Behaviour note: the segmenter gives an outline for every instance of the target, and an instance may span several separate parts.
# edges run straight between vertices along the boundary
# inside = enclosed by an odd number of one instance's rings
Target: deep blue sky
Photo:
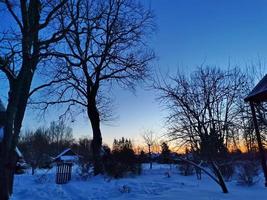
[[[204,63],[208,65],[216,65],[220,67],[227,67],[229,60],[232,65],[237,65],[242,67],[251,62],[257,62],[259,58],[265,63],[267,52],[267,0],[259,0],[255,1],[251,0],[143,0],[148,6],[150,5],[156,15],[157,31],[152,39],[151,44],[155,51],[158,58],[153,64],[154,67],[164,71],[176,72],[178,68],[185,73],[190,72],[198,65]],[[145,91],[143,86],[137,88],[136,94],[120,89],[114,90],[115,102],[115,114],[119,116],[117,120],[113,122],[113,126],[102,125],[103,136],[104,142],[111,143],[114,137],[118,137],[125,136],[133,139],[137,143],[141,141],[140,135],[144,129],[152,129],[159,134],[164,133],[164,117],[166,113],[163,109],[155,100],[156,95],[154,91]],[[79,136],[86,136],[91,135],[91,130],[86,119],[79,118],[72,125],[74,129],[74,135]],[[38,126],[27,117],[24,124],[24,128]],[[48,118],[46,123],[49,123]]]

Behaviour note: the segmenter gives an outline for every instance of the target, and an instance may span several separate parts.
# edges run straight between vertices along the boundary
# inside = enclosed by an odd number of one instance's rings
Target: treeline
[[[72,148],[76,153],[82,156],[85,161],[89,161],[91,157],[90,144],[91,146],[91,140],[87,138],[74,139],[71,128],[69,127],[62,121],[56,122],[51,122],[49,127],[38,127],[35,131],[29,130],[26,131],[21,135],[18,146],[23,154],[25,160],[32,168],[34,174],[34,169],[38,168],[45,168],[50,167],[51,162],[52,158],[56,156],[64,150],[68,148]]]
[[[72,133],[72,129],[66,125],[63,121],[54,121],[50,123],[49,127],[40,127],[35,130],[27,130],[20,137],[18,146],[21,151],[26,162],[32,169],[32,174],[34,174],[36,168],[48,168],[52,167],[52,159],[66,149],[70,148],[81,157],[79,164],[81,167],[86,166],[87,170],[88,171],[93,162],[92,151],[91,144],[92,140],[88,138],[81,138],[75,139]],[[115,139],[111,148],[107,145],[103,145],[102,148],[103,166],[107,175],[117,178],[122,177],[129,173],[137,174],[141,174],[141,164],[152,162],[169,163],[171,151],[169,149],[167,143],[163,142],[161,146],[162,152],[158,157],[152,159],[149,153],[145,153],[142,149],[141,153],[135,152],[131,139],[122,138],[120,139]]]
[[[167,118],[168,135],[170,140],[177,141],[182,146],[187,147],[190,151],[192,156],[191,160],[197,163],[204,161],[208,163],[221,187],[226,194],[228,191],[221,174],[226,163],[231,163],[230,150],[238,150],[241,146],[248,152],[253,152],[257,151],[259,140],[255,135],[251,110],[249,104],[245,103],[244,99],[251,91],[255,84],[255,71],[251,70],[247,73],[238,68],[221,69],[216,67],[207,66],[205,67],[201,66],[195,71],[188,75],[180,73],[166,78],[158,79],[154,84],[154,88],[159,94],[159,99],[169,111]],[[266,104],[258,102],[255,106],[261,134],[262,140],[266,142],[265,138],[266,122]]]
[[[249,93],[255,85],[252,69],[249,73],[245,73],[238,68],[226,69],[225,70],[214,67],[206,66],[208,67],[200,67],[189,75],[185,75],[180,73],[167,79],[158,80],[154,82],[154,87],[159,94],[159,100],[169,111],[167,118],[168,135],[170,140],[179,142],[180,146],[186,147],[194,152],[202,158],[219,160],[225,157],[230,150],[233,151],[240,149],[247,152],[257,151],[257,142],[254,130],[251,110],[249,104],[245,103],[244,99]],[[262,103],[257,103],[257,115],[259,122],[263,140],[265,141],[266,137],[265,133],[266,125],[266,105]]]

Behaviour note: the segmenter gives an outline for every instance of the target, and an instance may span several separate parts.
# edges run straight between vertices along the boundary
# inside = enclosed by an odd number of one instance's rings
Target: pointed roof
[[[58,155],[55,157],[53,159],[54,163],[56,161],[71,162],[74,162],[79,160],[80,156],[78,155],[73,151],[72,150],[71,148],[68,148],[66,149]]]
[[[267,73],[253,89],[249,94],[244,100],[247,102],[249,101],[256,102],[260,102],[267,101]]]
[[[1,100],[0,98],[0,112],[5,112],[6,110],[4,105],[2,101]]]

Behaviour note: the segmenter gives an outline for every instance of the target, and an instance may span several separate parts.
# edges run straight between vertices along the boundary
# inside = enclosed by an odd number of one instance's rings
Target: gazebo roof
[[[260,102],[267,101],[267,73],[253,89],[249,94],[244,100],[247,102],[249,101],[256,102]]]
[[[65,149],[65,150],[55,157],[54,157],[53,161],[57,161],[70,162],[75,162],[79,160],[80,156],[78,155],[74,152],[73,152],[71,148],[69,148]]]

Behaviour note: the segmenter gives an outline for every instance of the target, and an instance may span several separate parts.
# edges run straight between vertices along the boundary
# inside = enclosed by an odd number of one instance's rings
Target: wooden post
[[[260,134],[257,120],[255,109],[254,103],[251,101],[250,100],[250,105],[252,113],[254,126],[257,140],[261,159],[261,163],[263,170],[265,178],[265,187],[267,187],[267,170],[265,154],[264,149],[262,143]]]

